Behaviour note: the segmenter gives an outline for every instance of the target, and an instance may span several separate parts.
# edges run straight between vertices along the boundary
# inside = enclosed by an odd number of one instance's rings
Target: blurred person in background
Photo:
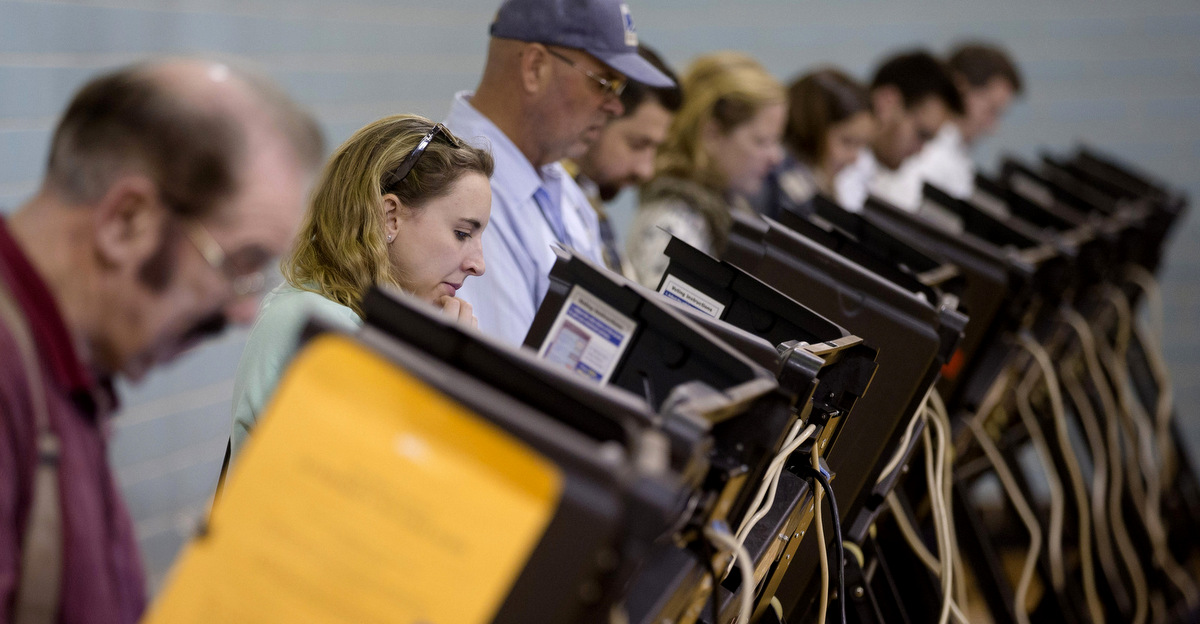
[[[910,159],[897,171],[881,173],[874,190],[881,197],[906,210],[916,211],[921,203],[923,185],[927,182],[960,199],[969,198],[973,192],[976,167],[971,152],[980,140],[992,134],[1015,98],[1023,92],[1023,81],[1015,64],[1006,52],[999,47],[980,43],[967,43],[954,48],[946,62],[962,96],[964,111],[943,125],[935,138],[916,156]]]
[[[281,266],[286,281],[268,294],[250,332],[235,377],[231,452],[237,454],[267,403],[296,348],[304,325],[312,316],[349,331],[361,326],[361,298],[374,285],[401,289],[440,308],[445,315],[469,325],[475,324],[471,306],[454,295],[469,277],[478,277],[486,272],[481,243],[491,208],[490,176],[494,167],[490,153],[463,143],[440,124],[416,115],[393,115],[366,125],[339,147],[324,168],[313,193],[296,242]]]
[[[875,122],[867,89],[838,69],[824,68],[805,75],[793,82],[788,91],[788,117],[783,139],[787,154],[781,166],[769,176],[761,194],[753,200],[759,212],[770,217],[777,217],[782,211],[807,212],[809,202],[818,192],[833,198],[835,177],[859,157],[860,152],[870,146],[875,132]]]
[[[782,161],[781,139],[786,117],[786,94],[781,84],[750,56],[736,52],[720,52],[700,57],[688,68],[681,85],[686,98],[657,157],[655,178],[641,189],[639,209],[627,241],[628,256],[641,283],[655,288],[668,263],[663,251],[673,235],[709,254],[720,255],[724,249],[735,211],[754,212],[746,199],[760,192],[765,176]]]
[[[682,104],[682,91],[676,84],[669,87],[652,87],[631,80],[621,95],[624,114],[610,122],[584,155],[576,160],[566,160],[563,164],[579,185],[596,211],[605,264],[612,270],[635,280],[633,271],[618,249],[615,234],[604,204],[614,199],[623,188],[644,183],[653,178],[656,152],[665,140],[672,120]],[[650,47],[639,45],[639,54],[674,82],[678,82],[676,75]]]
[[[927,52],[919,50],[896,55],[885,61],[876,72],[870,87],[871,106],[877,122],[876,133],[870,149],[862,150],[858,159],[840,173],[834,182],[838,202],[853,212],[862,208],[868,194],[873,192],[882,172],[897,169],[908,159],[920,152],[924,145],[935,137],[943,124],[953,115],[963,113],[962,98],[947,67]]]
[[[490,148],[496,161],[491,222],[484,253],[489,275],[467,284],[459,295],[474,306],[481,331],[513,345],[521,344],[549,287],[549,273],[556,259],[555,244],[600,264],[603,260],[598,218],[584,194],[559,161],[582,156],[599,137],[610,120],[625,112],[620,97],[628,79],[655,87],[669,87],[674,83],[638,53],[637,36],[627,7],[618,0],[508,0],[502,4],[492,24],[484,72],[476,91],[457,93],[444,124],[466,141]]]
[[[54,132],[44,181],[35,196],[0,226],[0,621],[135,623],[147,599],[136,537],[107,460],[109,419],[117,406],[112,381],[117,374],[137,379],[230,323],[247,324],[256,312],[265,273],[290,244],[302,213],[304,200],[323,149],[316,123],[271,83],[230,66],[193,60],[173,60],[136,65],[93,79],[76,94]]]

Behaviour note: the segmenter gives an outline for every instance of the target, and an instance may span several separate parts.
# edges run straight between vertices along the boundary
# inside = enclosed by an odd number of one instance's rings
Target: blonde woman
[[[305,320],[314,315],[338,327],[355,330],[361,323],[360,299],[371,285],[398,287],[441,308],[445,314],[474,326],[475,320],[469,304],[454,296],[466,278],[484,274],[481,240],[490,215],[493,160],[489,153],[462,143],[443,126],[416,115],[395,115],[365,126],[339,147],[321,173],[292,252],[280,265],[286,282],[269,293],[252,328],[235,377],[232,448],[235,453],[249,434],[296,346],[297,336]]]
[[[750,211],[745,198],[758,193],[766,176],[782,157],[781,138],[786,118],[786,97],[782,85],[751,57],[735,52],[719,52],[698,58],[688,69],[681,83],[685,99],[656,158],[656,177],[641,190],[640,207],[627,242],[628,255],[641,283],[655,288],[668,263],[663,251],[672,234],[710,254],[719,255],[724,250],[734,210]]]

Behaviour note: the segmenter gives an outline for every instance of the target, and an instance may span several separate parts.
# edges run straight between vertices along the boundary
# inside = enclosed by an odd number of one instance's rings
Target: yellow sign
[[[318,338],[298,356],[241,456],[211,519],[208,534],[191,543],[145,621],[151,624],[198,622],[389,622],[421,624],[482,623],[491,621],[555,512],[563,483],[559,469],[518,440],[346,337],[329,335]]]

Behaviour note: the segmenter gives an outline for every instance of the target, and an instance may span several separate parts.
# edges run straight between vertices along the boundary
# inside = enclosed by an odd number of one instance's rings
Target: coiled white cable
[[[747,624],[751,621],[756,584],[752,560],[745,548],[724,528],[719,529],[710,524],[705,530],[706,537],[714,544],[730,551],[734,562],[741,570],[741,590],[739,598],[739,616],[737,620],[739,624]]]
[[[1141,266],[1132,265],[1127,269],[1126,278],[1141,289],[1145,295],[1150,328],[1146,330],[1139,327],[1135,328],[1146,355],[1149,368],[1159,392],[1155,410],[1156,436],[1161,473],[1165,476],[1175,474],[1177,460],[1171,437],[1170,424],[1173,417],[1173,386],[1163,353],[1164,339],[1164,316],[1161,289],[1151,273]],[[1165,479],[1161,486],[1165,488],[1169,486]]]
[[[1131,429],[1129,440],[1132,446],[1129,467],[1131,489],[1143,521],[1147,523],[1152,515],[1146,512],[1147,492],[1157,489],[1158,468],[1153,457],[1153,432],[1148,417],[1132,397],[1127,380],[1127,351],[1131,336],[1131,312],[1128,301],[1122,292],[1111,286],[1103,289],[1102,294],[1112,307],[1116,315],[1116,334],[1112,346],[1104,341],[1098,341],[1097,348],[1101,360],[1110,377],[1117,401],[1124,419],[1125,427]],[[1158,524],[1146,527],[1152,532],[1159,530]],[[1141,479],[1135,479],[1135,475],[1140,475]]]
[[[1085,598],[1092,622],[1103,622],[1104,611],[1096,586],[1094,565],[1092,557],[1091,522],[1087,492],[1078,458],[1071,444],[1067,428],[1065,411],[1059,383],[1049,355],[1041,345],[1022,335],[1022,346],[1030,352],[1042,374],[1049,397],[1060,453],[1063,459],[1074,494],[1079,526],[1078,544],[1080,555]]]
[[[1130,264],[1125,269],[1125,279],[1139,287],[1144,293],[1148,312],[1151,336],[1158,347],[1162,348],[1165,331],[1165,320],[1163,300],[1158,282],[1152,274],[1143,266]]]
[[[945,478],[946,459],[948,446],[947,439],[948,435],[936,414],[926,417],[931,426],[922,432],[926,443],[926,470],[932,477],[929,481],[930,508],[938,541],[939,557],[941,564],[942,597],[943,601],[939,617],[939,624],[947,624],[954,601],[953,585],[954,581],[954,572],[953,557],[954,545],[951,541],[949,528],[950,520],[947,513],[943,485]],[[930,428],[937,434],[936,450],[932,449]]]
[[[911,441],[916,424],[921,421],[921,411],[917,412],[910,421],[901,439],[898,443],[895,452],[889,461],[881,471],[877,480],[876,485],[886,480],[894,471],[898,469],[900,464],[903,460],[907,449]]]
[[[1060,378],[1075,408],[1075,412],[1082,424],[1093,462],[1090,503],[1096,536],[1096,548],[1102,569],[1110,587],[1124,597],[1121,579],[1112,547],[1113,539],[1108,527],[1108,518],[1105,511],[1108,471],[1108,451],[1105,445],[1104,436],[1091,401],[1075,371],[1063,363]],[[1088,332],[1086,320],[1076,310],[1067,308],[1061,312],[1062,318],[1080,336],[1080,360],[1086,368],[1088,356],[1094,358],[1094,354],[1089,355],[1083,347],[1083,332]]]
[[[1107,503],[1107,516],[1112,538],[1130,579],[1134,595],[1134,624],[1145,623],[1148,609],[1148,591],[1145,575],[1125,525],[1121,502],[1121,494],[1123,487],[1123,471],[1119,411],[1098,359],[1097,342],[1091,328],[1079,314],[1068,314],[1067,318],[1078,334],[1085,357],[1085,365],[1105,416],[1106,444],[1108,455],[1107,462],[1110,476],[1107,491],[1102,499]]]
[[[735,538],[739,546],[743,544],[754,527],[771,509],[780,477],[789,456],[797,450],[816,430],[816,424],[810,424],[797,434],[795,430],[802,424],[798,421],[789,434],[781,450],[768,466],[766,473],[754,500],[748,510],[757,509],[754,513],[744,518]]]
[[[1041,548],[1042,534],[1035,515],[1022,494],[1002,455],[983,428],[982,423],[990,414],[980,413],[978,417],[967,419],[967,425],[992,465],[1010,499],[1030,534],[1030,545],[1015,592],[1013,600],[1013,608],[1016,619],[1022,624],[1030,624],[1027,606],[1027,597]]]
[[[916,412],[910,420],[902,437],[898,443],[892,456],[881,471],[876,481],[876,485],[884,481],[897,469],[904,458],[916,426],[923,418],[932,394],[936,389],[931,385]]]
[[[1134,475],[1130,476],[1131,492],[1151,542],[1155,563],[1179,590],[1190,608],[1200,603],[1200,591],[1188,572],[1174,559],[1167,542],[1167,531],[1162,521],[1160,510],[1161,492],[1159,466],[1155,459],[1156,433],[1140,404],[1132,396],[1128,381],[1127,351],[1132,325],[1132,314],[1124,294],[1115,288],[1109,288],[1103,293],[1117,314],[1118,327],[1116,343],[1111,347],[1100,341],[1098,350],[1113,382],[1121,406],[1127,418],[1126,426],[1136,430],[1136,438],[1127,433],[1132,443],[1131,457],[1137,459],[1131,471],[1139,468],[1144,483]]]
[[[922,431],[926,471],[927,486],[939,555],[935,558],[914,530],[895,493],[889,493],[886,499],[902,535],[919,558],[942,582],[943,603],[939,616],[939,624],[945,624],[952,614],[960,622],[967,621],[955,599],[955,576],[962,568],[957,556],[957,543],[949,506],[952,474],[951,443],[949,433],[949,418],[943,402],[937,392],[931,389],[916,416],[930,425]],[[932,443],[935,436],[938,443]]]
[[[1050,500],[1050,517],[1048,543],[1051,578],[1051,583],[1055,591],[1062,593],[1065,589],[1065,572],[1063,560],[1062,546],[1065,509],[1065,500],[1062,483],[1055,468],[1049,446],[1031,407],[1029,397],[1032,387],[1041,377],[1035,369],[1030,369],[1025,374],[1016,391],[1016,404],[1018,413],[1025,426],[1037,455],[1049,488]],[[1032,339],[1023,334],[1019,339],[1021,346],[1028,350]]]
[[[894,492],[889,492],[885,500],[893,515],[893,519],[896,523],[906,541],[922,563],[931,572],[941,578],[941,563],[927,547],[912,525],[905,510]]]
[[[822,506],[824,492],[822,487],[813,487],[813,519],[818,546],[821,583],[818,612],[818,624],[826,624],[829,598],[829,592],[830,572],[826,542],[824,532]],[[819,458],[814,447],[810,459],[816,470],[820,470]]]
[[[940,421],[947,440],[946,450],[947,456],[943,478],[943,503],[947,520],[946,524],[951,551],[957,590],[953,607],[957,617],[961,616],[957,609],[966,609],[968,604],[968,587],[966,581],[965,564],[958,546],[957,533],[953,515],[953,466],[956,456],[953,441],[952,428],[948,411],[940,394],[935,391],[930,396],[932,415]]]

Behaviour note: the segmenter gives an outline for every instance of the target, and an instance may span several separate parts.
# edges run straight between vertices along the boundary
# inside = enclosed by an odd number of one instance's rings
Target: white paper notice
[[[724,305],[669,273],[661,286],[660,293],[668,298],[692,307],[709,316],[719,319],[725,308]]]
[[[574,286],[553,324],[539,352],[539,357],[601,383],[607,383],[637,327],[637,323],[579,286]]]

